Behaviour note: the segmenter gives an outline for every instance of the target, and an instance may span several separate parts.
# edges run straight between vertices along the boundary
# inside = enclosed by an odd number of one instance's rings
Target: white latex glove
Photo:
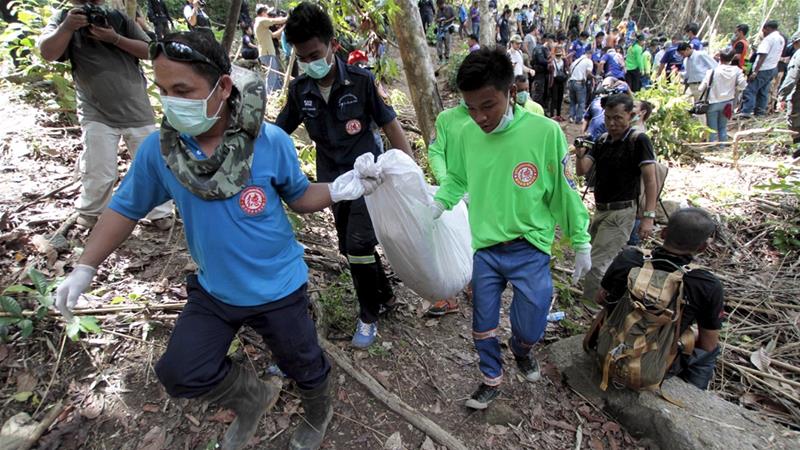
[[[361,183],[364,191],[364,196],[370,195],[381,185],[383,181],[380,177],[376,178],[368,178],[358,178]]]
[[[336,178],[336,180],[328,185],[331,197],[334,203],[345,201],[350,201],[355,200],[365,195],[371,194],[382,182],[381,177],[361,177],[355,170],[351,170]]]
[[[575,284],[589,272],[592,266],[591,255],[591,244],[587,244],[577,249],[576,248],[575,263],[572,278],[572,284]]]
[[[429,206],[430,211],[433,218],[435,220],[439,219],[443,213],[445,209],[445,208],[441,203],[437,201],[433,201]]]
[[[62,315],[68,321],[72,320],[73,315],[71,310],[75,305],[80,295],[87,290],[92,281],[97,270],[89,265],[79,264],[74,269],[62,283],[57,287],[55,295],[55,305]]]

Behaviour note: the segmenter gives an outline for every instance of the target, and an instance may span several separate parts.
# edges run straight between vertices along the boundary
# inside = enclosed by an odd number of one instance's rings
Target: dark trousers
[[[248,325],[261,335],[276,361],[279,368],[302,389],[312,389],[320,385],[328,376],[330,366],[318,343],[315,325],[308,311],[308,299],[305,285],[283,299],[255,307],[236,307],[217,300],[201,287],[195,274],[187,278],[188,300],[174,327],[167,349],[155,367],[156,374],[170,396],[192,398],[208,393],[224,379],[231,367],[232,362],[226,355],[236,333],[242,325]]]
[[[393,297],[392,288],[386,275],[380,258],[375,249],[377,240],[364,198],[356,200],[340,202],[333,205],[333,211],[340,252],[347,257],[360,307],[360,319],[367,324],[377,322],[380,306],[390,301]]]
[[[542,76],[538,70],[533,78],[532,90],[531,94],[533,101],[545,107],[547,106],[546,99],[547,101],[546,91],[547,93],[547,73],[545,69]]]
[[[640,70],[636,69],[634,70],[628,70],[625,75],[626,80],[632,92],[638,92],[642,88],[641,74]]]
[[[706,390],[713,377],[717,358],[721,352],[720,348],[718,345],[711,353],[700,348],[695,348],[691,356],[680,354],[673,365],[668,372],[668,376],[678,376],[678,377],[702,390]]]
[[[553,85],[551,88],[549,93],[550,99],[549,116],[560,116],[564,97],[564,93],[566,80],[554,80]]]

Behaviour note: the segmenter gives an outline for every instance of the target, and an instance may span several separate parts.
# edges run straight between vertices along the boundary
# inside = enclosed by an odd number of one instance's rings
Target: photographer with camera
[[[139,66],[139,59],[148,58],[148,37],[136,23],[122,12],[104,7],[103,0],[73,0],[73,9],[56,12],[42,32],[39,42],[42,57],[49,61],[70,61],[75,84],[78,116],[82,132],[83,149],[77,165],[83,186],[75,207],[79,214],[77,225],[91,229],[110,200],[117,177],[117,156],[120,137],[124,140],[132,157],[146,136],[156,130],[153,111],[146,92],[146,82]],[[172,224],[170,203],[155,208],[147,217],[159,229],[168,229]]]
[[[632,129],[634,114],[634,99],[628,94],[613,94],[602,99],[607,131],[590,147],[583,141],[576,140],[576,174],[583,175],[595,167],[595,204],[596,210],[589,229],[592,239],[591,268],[584,281],[584,299],[595,301],[604,273],[615,257],[628,241],[637,215],[637,201],[642,177],[644,181],[646,200],[639,235],[643,240],[651,234],[654,226],[657,189],[655,167],[656,158],[651,142],[646,134]]]
[[[147,19],[153,24],[156,37],[160,39],[174,27],[173,23],[164,0],[148,0],[148,6]]]
[[[183,9],[183,14],[188,26],[190,30],[200,27],[209,28],[211,27],[211,20],[203,9],[206,5],[204,0],[186,0],[186,3]]]

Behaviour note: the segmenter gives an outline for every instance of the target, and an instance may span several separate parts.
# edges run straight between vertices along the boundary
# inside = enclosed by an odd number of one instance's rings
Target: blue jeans
[[[707,121],[707,126],[713,130],[709,137],[709,142],[713,142],[717,141],[722,142],[727,142],[727,125],[728,119],[724,113],[725,106],[731,103],[731,101],[724,101],[720,102],[709,104],[708,110],[706,115]]]
[[[767,102],[769,94],[769,88],[770,84],[777,72],[777,68],[767,70],[762,70],[758,72],[754,80],[749,82],[743,94],[743,103],[741,113],[746,114],[765,115],[767,110]]]
[[[510,309],[510,318],[512,331],[511,350],[516,357],[527,357],[533,345],[543,337],[546,325],[546,319],[551,303],[553,288],[549,265],[550,256],[540,251],[525,240],[517,240],[476,251],[474,258],[472,283],[473,291],[473,340],[480,359],[479,366],[484,378],[484,383],[493,386],[500,385],[503,376],[502,359],[498,330],[502,300],[501,296],[508,282],[512,284],[514,294]]]
[[[585,112],[587,89],[586,82],[579,82],[571,79],[568,86],[569,92],[569,115],[575,122],[581,122]]]
[[[480,38],[480,22],[473,22],[472,25],[472,35],[473,33],[476,37]]]

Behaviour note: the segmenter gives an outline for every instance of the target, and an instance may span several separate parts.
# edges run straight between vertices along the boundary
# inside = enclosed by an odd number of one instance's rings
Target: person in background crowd
[[[683,69],[683,57],[678,52],[678,46],[681,42],[681,37],[676,35],[672,37],[671,45],[667,48],[659,61],[659,67],[656,78],[660,77],[666,68],[666,75],[668,81],[674,74]]]
[[[164,35],[171,29],[175,27],[174,26],[167,7],[164,0],[148,0],[147,5],[148,5],[147,18],[153,25],[155,34],[158,39],[163,39]]]
[[[430,26],[434,20],[434,5],[432,0],[420,0],[418,3],[418,8],[420,12],[424,32],[427,33]]]
[[[578,5],[576,4],[572,6],[572,10],[568,20],[568,24],[567,31],[576,35],[580,32],[581,18],[578,9]]]
[[[550,86],[550,101],[548,111],[548,115],[558,122],[562,122],[564,120],[561,114],[562,105],[564,100],[565,85],[568,78],[568,67],[563,58],[564,52],[561,47],[557,47],[554,51],[554,57],[551,61],[552,84]]]
[[[724,294],[722,284],[712,273],[703,269],[695,269],[684,275],[683,280],[684,307],[678,320],[680,327],[676,337],[681,335],[694,324],[698,325],[695,347],[691,355],[685,355],[682,351],[669,371],[668,376],[676,375],[701,390],[705,390],[713,377],[717,359],[720,353],[719,337],[724,309]],[[666,227],[660,232],[664,244],[653,250],[652,261],[655,269],[672,273],[676,267],[684,267],[692,262],[696,255],[702,253],[716,236],[717,225],[708,213],[698,208],[685,208],[672,214]],[[602,288],[597,298],[598,303],[611,311],[628,290],[628,275],[633,268],[642,267],[644,262],[642,253],[636,249],[625,249],[614,258],[601,283]]]
[[[749,32],[749,26],[746,24],[740,24],[736,26],[734,39],[732,43],[732,49],[734,53],[734,58],[733,63],[737,65],[744,71],[748,55],[749,43],[747,39],[747,35]]]
[[[592,77],[593,65],[588,53],[584,53],[575,60],[571,65],[569,70],[570,76],[568,83],[569,97],[569,119],[570,123],[580,123],[584,115],[586,106],[587,96],[587,87]]]
[[[646,206],[639,232],[640,238],[647,238],[653,230],[657,197],[655,170],[655,154],[650,140],[645,133],[636,132],[631,129],[634,105],[634,99],[626,94],[612,94],[602,100],[608,133],[599,138],[591,149],[576,148],[576,173],[582,176],[595,166],[595,197],[596,211],[590,226],[590,233],[592,237],[592,267],[584,281],[584,300],[595,301],[600,288],[600,283],[606,270],[629,239],[636,217],[640,183],[644,179],[646,199]]]
[[[273,8],[263,5],[259,5],[256,11],[256,16],[254,24],[254,30],[259,47],[259,61],[267,72],[266,81],[267,92],[268,94],[275,90],[280,89],[282,84],[282,65],[277,55],[273,39],[280,37],[287,19],[286,17],[277,17],[270,14]],[[277,31],[272,31],[272,26],[281,26]]]
[[[682,42],[677,46],[677,51],[683,59],[683,63],[685,71],[684,78],[684,82],[695,102],[699,101],[703,90],[698,88],[700,85],[707,73],[709,71],[717,66],[717,62],[705,52],[701,50],[695,50],[690,43]]]
[[[533,76],[535,72],[529,67],[525,65],[521,48],[522,38],[518,35],[514,35],[511,39],[510,47],[508,50],[508,56],[512,63],[514,70],[514,75],[516,76],[520,75]]]
[[[709,104],[706,116],[708,127],[713,130],[709,135],[709,142],[719,141],[721,143],[727,142],[727,123],[733,112],[733,104],[736,98],[743,92],[747,85],[746,79],[741,69],[732,62],[734,54],[731,50],[720,53],[720,65],[707,71],[698,89],[701,93],[708,89],[708,95],[707,100]],[[693,56],[687,60],[691,62]]]
[[[468,32],[467,29],[467,24],[468,14],[463,2],[458,5],[457,13],[459,24],[459,36],[463,39]]]
[[[479,39],[477,35],[474,34],[470,34],[467,40],[468,48],[470,53],[471,53],[480,49]]]
[[[740,117],[744,119],[750,118],[754,114],[758,116],[766,115],[770,85],[777,72],[777,66],[785,45],[784,39],[778,32],[779,23],[774,20],[768,20],[762,28],[763,38],[757,49],[756,60],[751,73],[748,78],[749,83],[744,93]]]
[[[209,17],[204,10],[205,3],[201,0],[187,0],[183,8],[183,15],[190,30],[201,27],[204,28],[211,28],[211,22]]]
[[[530,27],[527,33],[523,39],[523,51],[528,55],[529,65],[533,65],[533,53],[538,41],[537,36],[538,31],[534,27]]]
[[[654,56],[658,50],[658,44],[654,41],[650,41],[647,49],[643,52],[644,66],[644,71],[642,74],[642,88],[649,88],[651,85],[651,75],[653,71],[653,66]]]
[[[511,334],[509,348],[514,357],[519,373],[526,381],[535,382],[541,378],[541,371],[532,349],[543,337],[553,293],[550,269],[551,249],[557,223],[577,253],[574,274],[578,277],[589,270],[588,214],[581,200],[567,166],[569,159],[566,138],[558,125],[547,118],[528,113],[513,103],[516,92],[512,66],[502,48],[484,48],[467,56],[457,72],[457,82],[473,121],[462,128],[456,163],[449,167],[447,180],[436,193],[430,209],[434,219],[453,207],[467,192],[470,199],[469,215],[474,253],[472,284],[473,290],[473,339],[478,353],[483,381],[464,405],[472,409],[486,409],[499,394],[504,375],[499,326],[503,291],[509,282],[514,286],[515,294],[510,307]]]
[[[524,75],[519,75],[514,78],[514,80],[517,91],[515,99],[517,105],[530,112],[542,116],[546,115],[542,106],[532,100],[529,93],[529,78]]]
[[[800,32],[796,32],[790,39],[790,45],[792,45],[795,51],[788,65],[785,78],[778,91],[778,109],[786,112],[788,128],[799,134],[793,135],[793,142],[795,145],[800,144],[800,50]],[[800,158],[800,148],[796,148],[793,153],[793,158]]]
[[[118,155],[120,139],[124,140],[129,153],[133,158],[143,140],[155,130],[154,115],[146,90],[146,81],[142,73],[139,61],[148,58],[148,37],[136,23],[122,12],[115,9],[107,9],[108,28],[90,24],[81,7],[84,2],[75,1],[73,9],[57,11],[45,27],[38,43],[41,56],[48,61],[69,61],[74,82],[83,149],[79,157],[77,167],[81,182],[81,192],[74,206],[78,214],[77,225],[84,228],[92,228],[110,200],[118,177]],[[165,203],[154,208],[147,217],[153,225],[163,230],[169,229],[173,224],[171,203]],[[102,5],[102,1],[93,1],[94,5]]]
[[[632,92],[636,93],[642,88],[642,75],[647,73],[643,49],[642,45],[645,43],[645,36],[641,34],[636,38],[636,42],[629,48],[626,56],[625,65],[626,70],[625,75],[626,81],[630,87]]]
[[[435,19],[437,28],[436,39],[437,56],[438,56],[440,65],[449,61],[452,37],[452,28],[456,18],[455,13],[452,6],[446,3],[445,0],[437,0],[437,10]]]
[[[699,51],[703,50],[703,45],[701,41],[698,36],[699,30],[699,26],[695,23],[689,23],[684,27],[684,31],[686,38],[693,50]]]
[[[559,11],[560,12],[556,12],[553,18],[553,29],[557,31],[561,30],[561,12]]]
[[[509,30],[512,36],[515,35],[522,35],[521,30],[520,23],[518,20],[519,8],[514,8],[512,12],[508,17]]]
[[[590,37],[588,32],[584,31],[579,33],[579,38],[574,40],[571,45],[569,50],[568,57],[570,59],[573,61],[585,54],[591,52],[591,43],[588,42]]]
[[[610,48],[614,49],[618,46],[619,42],[619,32],[616,28],[611,28],[605,35],[604,48]]]
[[[374,76],[368,71],[347,64],[335,55],[339,43],[334,37],[333,25],[328,14],[315,4],[303,1],[292,11],[286,24],[287,41],[294,46],[299,64],[304,74],[290,82],[286,103],[276,120],[276,124],[288,133],[294,132],[302,123],[316,146],[317,181],[327,182],[352,169],[357,156],[368,153],[378,156],[383,151],[377,130],[372,127],[373,122],[384,131],[392,147],[403,151],[413,157],[411,148],[393,109],[385,103],[378,91]],[[392,308],[394,294],[376,249],[377,240],[365,202],[362,198],[355,201],[336,202],[332,207],[340,251],[348,260],[360,309],[351,345],[357,348],[366,348],[373,344],[377,336],[379,314]]]
[[[624,19],[626,24],[625,35],[625,40],[626,46],[630,46],[636,40],[638,28],[636,23],[633,18]]]
[[[242,0],[240,8],[239,23],[240,27],[252,27],[253,23],[250,13],[249,6],[247,0]]]
[[[614,48],[607,48],[604,55],[601,59],[598,66],[598,73],[603,77],[613,77],[617,79],[625,79],[625,74],[624,61],[620,62],[620,56]]]
[[[473,4],[469,12],[472,31],[472,35],[479,37],[480,35],[480,11],[477,0]]]
[[[505,9],[497,22],[497,33],[499,37],[497,44],[502,47],[507,47],[511,36],[510,33],[510,29],[509,18],[512,11]]]
[[[243,59],[248,60],[257,60],[259,55],[259,50],[258,46],[254,43],[254,34],[251,26],[246,26],[242,31],[242,44],[241,55]]]
[[[550,60],[550,48],[553,43],[553,34],[545,34],[542,41],[538,43],[533,52],[533,57],[530,64],[535,72],[533,81],[532,92],[533,101],[541,105],[547,105],[548,93],[549,93],[548,84],[548,79]]]

